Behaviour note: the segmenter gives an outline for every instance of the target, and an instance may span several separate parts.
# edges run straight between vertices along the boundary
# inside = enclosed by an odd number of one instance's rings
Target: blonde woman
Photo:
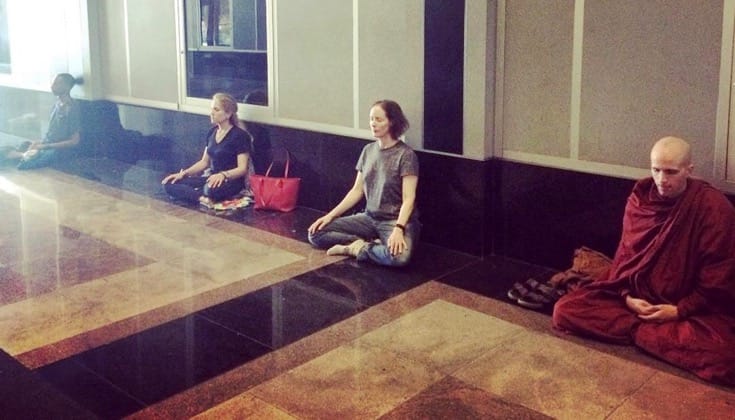
[[[231,95],[223,93],[216,93],[213,97],[211,106],[210,119],[213,126],[207,135],[207,144],[200,160],[188,167],[165,177],[162,181],[165,190],[170,197],[194,204],[198,202],[217,202],[232,198],[244,188],[244,179],[248,174],[252,140],[250,135],[243,127],[237,116],[237,102]],[[210,170],[208,175],[202,175],[206,170]]]

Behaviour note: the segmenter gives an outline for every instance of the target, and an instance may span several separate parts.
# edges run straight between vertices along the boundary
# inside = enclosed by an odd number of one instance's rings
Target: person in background
[[[408,263],[415,249],[421,228],[416,207],[416,192],[418,183],[419,163],[415,152],[400,139],[410,125],[398,103],[391,100],[380,100],[370,108],[370,128],[376,141],[364,146],[356,166],[357,174],[353,185],[338,205],[325,215],[317,219],[308,229],[309,241],[318,248],[327,249],[327,255],[349,255],[360,261],[368,261],[387,266],[403,266]],[[341,216],[360,202],[364,198],[366,202],[366,209],[359,214]]]
[[[173,198],[193,204],[198,202],[209,204],[232,198],[242,191],[246,184],[250,162],[250,155],[252,140],[250,135],[244,128],[237,115],[237,103],[234,97],[225,93],[216,93],[212,100],[210,119],[213,126],[209,131],[206,138],[206,146],[200,160],[188,167],[163,178],[162,183],[167,194]]]
[[[49,127],[43,140],[25,142],[16,148],[4,152],[5,159],[18,162],[17,168],[21,170],[34,169],[47,166],[58,159],[60,155],[70,151],[80,143],[80,106],[70,95],[70,91],[79,81],[68,73],[59,73],[54,79],[51,86],[51,91],[57,98],[50,115]]]
[[[691,371],[703,379],[735,387],[735,208],[721,192],[704,181],[689,177],[693,169],[689,144],[680,138],[666,137],[656,142],[651,151],[651,177],[638,181],[628,199],[624,214],[622,236],[610,269],[595,281],[561,297],[554,307],[553,326],[561,331],[619,344],[632,344],[651,354],[679,367]]]

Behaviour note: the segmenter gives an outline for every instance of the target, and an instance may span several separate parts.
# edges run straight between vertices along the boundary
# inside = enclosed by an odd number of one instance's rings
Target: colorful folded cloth
[[[245,196],[219,202],[213,202],[205,197],[200,198],[200,206],[206,209],[218,211],[223,211],[239,209],[247,207],[253,202],[252,198],[248,196]]]

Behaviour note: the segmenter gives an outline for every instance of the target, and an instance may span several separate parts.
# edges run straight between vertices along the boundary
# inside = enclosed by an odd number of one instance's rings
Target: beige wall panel
[[[139,99],[176,103],[178,99],[177,59],[176,34],[175,0],[127,0],[128,16],[128,25],[130,52],[130,74],[132,96]]]
[[[464,85],[464,128],[463,155],[470,158],[485,159],[492,157],[493,153],[494,125],[494,117],[496,50],[496,31],[497,1],[490,0],[486,2],[466,2],[466,27]]]
[[[124,0],[106,0],[99,4],[100,55],[100,61],[102,76],[102,92],[108,96],[129,96],[126,38],[124,12]]]
[[[349,127],[353,127],[353,19],[352,2],[343,0],[321,0],[317,2],[307,1],[284,0],[276,2],[277,76],[276,80],[278,117]]]
[[[514,0],[506,2],[506,15],[503,124],[502,141],[504,150],[509,150],[564,157],[569,156],[572,47],[574,8],[574,1],[570,0],[549,2],[544,0]]]
[[[409,0],[398,2],[394,0],[374,0],[370,1],[360,1],[358,11],[359,25],[359,128],[369,129],[369,106],[378,99],[393,99],[399,103],[412,126],[406,136],[409,144],[416,147],[422,147],[423,109],[423,37],[424,23],[423,0]],[[390,15],[386,15],[386,10],[391,10]]]
[[[698,173],[708,176],[712,173],[718,91],[723,5],[721,1],[664,0],[654,1],[621,0],[617,1],[586,1],[585,11],[580,124],[580,159],[648,169],[650,145],[657,139],[668,134],[681,135],[693,144]]]

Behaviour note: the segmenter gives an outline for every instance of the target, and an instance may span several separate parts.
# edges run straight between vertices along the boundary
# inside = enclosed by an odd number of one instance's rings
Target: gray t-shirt
[[[411,175],[419,176],[419,163],[416,154],[408,145],[400,141],[388,149],[380,149],[378,140],[364,146],[355,168],[362,173],[364,181],[364,192],[366,199],[366,212],[372,217],[382,220],[394,219],[398,216],[402,202],[402,180],[404,176]]]

